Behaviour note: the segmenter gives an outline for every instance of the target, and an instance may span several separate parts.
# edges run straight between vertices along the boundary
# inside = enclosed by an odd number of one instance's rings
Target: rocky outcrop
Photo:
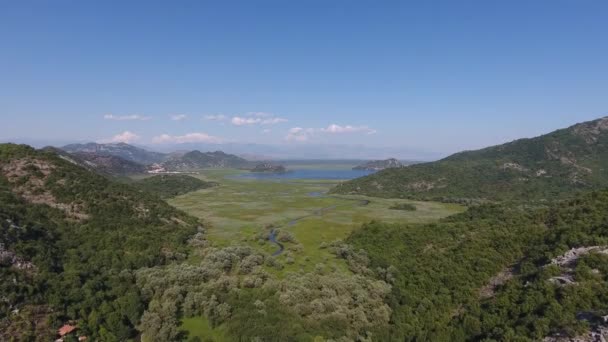
[[[566,252],[566,253],[551,260],[551,264],[557,265],[561,267],[572,267],[580,257],[581,257],[592,252],[596,252],[606,254],[608,254],[608,246],[591,246],[585,247],[573,248]]]
[[[83,206],[79,203],[74,202],[66,203],[59,201],[53,193],[48,188],[46,184],[50,175],[57,167],[46,159],[25,157],[12,159],[8,162],[0,164],[0,175],[6,177],[7,181],[12,185],[12,192],[31,204],[44,204],[63,211],[71,218],[80,221],[88,218],[88,214],[84,210]],[[64,180],[60,180],[59,183],[64,182]]]
[[[35,270],[34,264],[22,258],[11,251],[2,243],[0,243],[0,266],[11,266],[17,269],[22,270]],[[12,227],[17,227],[13,223],[9,221]]]
[[[590,246],[586,247],[572,248],[564,254],[552,259],[550,265],[554,265],[559,266],[562,271],[560,275],[550,278],[548,281],[556,285],[563,286],[577,284],[574,275],[574,269],[578,261],[578,259],[589,253],[595,252],[604,254],[608,254],[608,246]]]

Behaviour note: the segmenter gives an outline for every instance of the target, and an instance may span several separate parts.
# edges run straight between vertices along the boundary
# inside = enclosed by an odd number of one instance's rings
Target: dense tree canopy
[[[589,327],[589,323],[578,318],[581,312],[591,312],[601,316],[608,314],[608,274],[606,270],[607,254],[590,253],[575,264],[571,284],[565,286],[550,279],[566,271],[556,266],[547,267],[552,259],[574,248],[588,246],[608,246],[608,190],[580,197],[574,200],[557,204],[550,208],[529,208],[488,205],[473,208],[462,214],[450,217],[436,224],[403,226],[372,223],[353,234],[349,240],[352,245],[367,250],[372,265],[383,268],[394,267],[397,271],[389,301],[393,312],[390,329],[377,331],[382,340],[511,340],[515,339],[534,340],[554,334],[563,333],[575,336]]]
[[[151,266],[185,258],[185,241],[196,232],[197,221],[155,197],[124,184],[117,184],[72,164],[52,153],[37,151],[27,147],[7,144],[0,147],[0,245],[5,257],[0,264],[0,297],[7,299],[0,301],[0,330],[10,335],[16,329],[23,334],[29,334],[18,324],[17,311],[29,316],[24,321],[35,321],[34,312],[47,312],[41,321],[53,320],[52,328],[65,321],[78,319],[82,333],[100,340],[123,340],[136,336],[135,328],[145,307],[135,281],[133,271],[142,267]],[[48,334],[54,330],[39,331],[32,325],[34,335]]]

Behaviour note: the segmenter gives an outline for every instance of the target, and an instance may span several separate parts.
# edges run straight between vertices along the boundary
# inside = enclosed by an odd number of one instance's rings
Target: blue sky
[[[0,1],[0,140],[29,139],[48,141],[124,141],[153,146],[182,142],[255,143],[275,145],[338,144],[417,149],[445,154],[536,135],[608,114],[608,2],[602,1],[267,1]]]

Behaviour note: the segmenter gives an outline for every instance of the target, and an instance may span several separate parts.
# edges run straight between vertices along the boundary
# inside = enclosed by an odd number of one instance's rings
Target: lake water
[[[348,180],[368,175],[374,173],[374,171],[343,169],[334,170],[334,169],[294,169],[284,173],[267,173],[245,172],[234,177],[237,178],[256,179],[265,180],[295,179],[338,180]]]

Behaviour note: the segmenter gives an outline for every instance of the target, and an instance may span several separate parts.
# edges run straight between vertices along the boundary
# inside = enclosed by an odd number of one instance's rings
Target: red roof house
[[[66,335],[71,333],[77,329],[77,327],[72,325],[67,324],[58,329],[58,334],[62,337]]]

